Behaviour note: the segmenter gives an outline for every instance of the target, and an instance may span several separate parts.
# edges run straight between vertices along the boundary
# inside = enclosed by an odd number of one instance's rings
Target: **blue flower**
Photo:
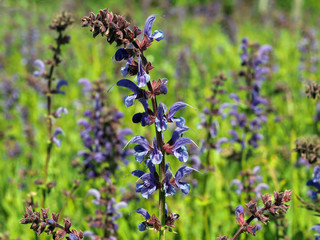
[[[68,86],[68,82],[66,80],[60,79],[62,80],[59,80],[56,86],[56,88],[53,92],[55,93],[59,93],[65,95],[65,91],[60,90],[61,87],[64,86]]]
[[[134,147],[135,153],[135,158],[140,164],[143,160],[144,161],[146,155],[151,152],[151,149],[148,140],[141,136],[134,136],[130,141],[130,143],[135,144],[139,144]]]
[[[115,54],[114,58],[116,61],[120,61],[124,59],[127,59],[129,57],[129,53],[123,48],[121,48],[117,50]]]
[[[57,147],[60,147],[61,145],[61,140],[56,137],[61,134],[64,135],[64,133],[60,127],[57,127],[54,131],[53,135],[51,139],[51,141],[55,143]]]
[[[147,37],[148,35],[149,40],[152,41],[155,39],[156,41],[160,41],[160,40],[164,39],[164,33],[162,31],[156,30],[152,35],[152,27],[154,22],[156,18],[156,15],[154,14],[148,17],[145,23],[144,29],[144,33]]]
[[[133,105],[133,101],[136,99],[140,99],[141,98],[145,99],[146,98],[146,94],[144,90],[140,89],[135,83],[127,79],[121,79],[115,84],[120,87],[124,87],[132,91],[134,94],[126,96],[124,99],[124,103],[126,107],[129,107]]]
[[[136,186],[136,192],[140,192],[142,197],[148,199],[150,195],[154,192],[155,192],[158,187],[158,179],[159,177],[156,171],[155,167],[151,161],[149,160],[150,161],[146,161],[146,165],[148,166],[150,173],[146,173],[140,170],[136,170],[130,173],[133,175],[137,177],[141,180],[142,180],[142,183],[138,183]]]
[[[45,70],[45,65],[43,61],[39,59],[38,59],[34,61],[34,64],[39,70],[34,71],[33,74],[36,77],[42,76]]]
[[[142,215],[146,221],[150,219],[150,215],[144,208],[140,208],[136,210],[136,212]],[[148,225],[147,226],[146,222],[142,222],[140,223],[139,223],[138,227],[139,231],[144,231],[146,230]]]
[[[142,63],[140,55],[138,58],[138,71],[137,75],[134,80],[134,81],[138,81],[137,82],[138,87],[145,87],[146,85],[150,80],[150,76],[147,74],[143,68],[143,64]]]
[[[188,144],[194,144],[196,145],[192,140],[186,137],[181,137],[182,133],[186,132],[189,128],[185,127],[183,128],[177,128],[172,135],[172,138],[164,146],[164,150],[169,154],[173,155],[177,158],[182,162],[186,162],[188,160],[189,156],[187,149],[185,145]]]
[[[190,167],[184,166],[183,166],[176,172],[175,177],[172,182],[173,185],[181,190],[184,194],[188,194],[190,190],[190,185],[187,183],[180,180],[186,175],[190,174],[194,169]]]
[[[145,112],[141,113],[137,113],[132,117],[132,121],[135,123],[141,123],[141,126],[147,126],[153,124],[155,121],[155,117],[154,119],[153,113],[149,107],[148,102],[144,99],[139,99],[144,108]]]
[[[165,131],[167,128],[167,120],[164,116],[165,112],[167,111],[167,107],[162,103],[159,103],[158,109],[157,111],[157,115],[155,121],[156,128],[158,132],[163,131]]]

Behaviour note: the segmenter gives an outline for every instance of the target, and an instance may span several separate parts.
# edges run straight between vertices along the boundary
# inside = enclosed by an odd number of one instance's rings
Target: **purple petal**
[[[176,172],[175,177],[176,181],[180,181],[181,180],[183,176],[190,174],[193,170],[196,170],[190,167],[184,166],[182,167]]]
[[[164,115],[167,110],[167,108],[163,103],[159,103],[158,109],[157,112],[157,116],[155,122],[156,128],[158,132],[163,131],[165,131],[167,128],[167,121]]]
[[[56,87],[57,93],[59,93],[65,95],[65,91],[62,91],[59,89],[63,86],[68,86],[68,82],[66,80],[62,79],[60,80],[59,80]]]
[[[44,73],[45,69],[45,65],[43,61],[39,59],[38,59],[34,61],[34,64],[39,70],[33,72],[33,75],[37,77],[41,76]]]
[[[129,142],[133,144],[137,144],[141,145],[146,149],[150,149],[149,146],[149,142],[144,137],[140,136],[136,136],[132,138]]]
[[[80,78],[82,79],[79,79],[78,83],[82,85],[83,85],[83,90],[82,88],[83,93],[85,93],[92,90],[92,86],[90,81],[89,80],[85,78]]]
[[[176,113],[178,111],[183,108],[187,106],[187,104],[183,102],[177,102],[173,104],[170,108],[168,114],[168,119],[171,119]]]
[[[146,173],[140,170],[136,170],[130,173],[133,174],[131,175],[138,177],[139,178],[144,174]]]
[[[153,164],[160,164],[162,162],[163,156],[162,152],[158,149],[157,145],[157,141],[155,137],[153,139],[153,143],[154,149],[150,156],[150,158]]]
[[[175,144],[175,143],[180,137],[183,133],[189,130],[189,128],[188,127],[184,127],[182,128],[176,128],[172,135],[172,137],[170,141],[171,143],[172,141],[172,145]]]
[[[57,118],[61,118],[62,116],[62,114],[68,114],[68,112],[67,108],[61,107],[59,107],[53,114],[54,117]]]
[[[243,207],[240,205],[236,207],[235,212],[237,216],[238,218],[239,216],[239,215],[243,213]]]
[[[138,86],[133,82],[127,79],[123,79],[119,80],[117,83],[116,82],[117,86],[122,87],[124,87],[130,90],[134,93],[137,94],[138,88]]]
[[[136,212],[142,215],[145,219],[146,220],[150,219],[150,214],[147,212],[148,211],[143,208],[140,208],[136,210]]]
[[[129,53],[123,48],[121,48],[116,51],[115,56],[114,55],[116,61],[120,61],[129,57]]]
[[[56,137],[61,134],[64,135],[64,133],[61,128],[60,129],[59,127],[55,129],[53,135],[52,140],[51,138],[52,142],[54,142],[58,148],[59,147],[61,146],[61,140]]]
[[[174,151],[183,146],[187,144],[192,144],[190,143],[194,144],[194,143],[190,138],[184,137],[179,138],[176,142],[175,142],[173,150]]]
[[[154,14],[152,15],[150,15],[147,19],[145,23],[144,30],[145,36],[146,34],[149,38],[152,34],[152,27],[154,22],[156,18],[156,15]]]

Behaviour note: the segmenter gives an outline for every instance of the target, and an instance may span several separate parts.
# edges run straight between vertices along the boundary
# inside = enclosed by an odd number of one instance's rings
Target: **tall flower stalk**
[[[56,128],[53,132],[53,118],[60,118],[62,113],[67,113],[66,108],[61,107],[54,111],[53,110],[53,103],[52,103],[54,94],[65,94],[65,92],[61,90],[61,86],[67,85],[67,80],[59,80],[55,87],[52,86],[55,80],[54,73],[55,68],[61,63],[61,49],[62,45],[68,44],[70,40],[70,36],[68,34],[64,34],[64,32],[68,26],[72,24],[73,20],[70,14],[62,11],[62,14],[55,17],[54,18],[48,28],[55,31],[58,33],[58,37],[55,40],[56,46],[49,45],[49,49],[53,51],[53,56],[51,60],[47,60],[45,64],[42,60],[38,59],[34,63],[38,70],[33,73],[34,76],[44,78],[47,82],[46,96],[47,114],[47,131],[48,139],[46,151],[46,157],[44,169],[43,180],[41,181],[43,185],[42,201],[41,206],[44,208],[47,191],[47,185],[48,171],[52,148],[54,143],[59,147],[62,141],[57,138],[58,135],[63,134],[62,128]],[[45,68],[46,63],[49,67],[49,71],[46,73]]]
[[[100,34],[106,37],[110,45],[114,42],[119,46],[124,46],[116,51],[114,58],[117,61],[125,60],[126,64],[121,70],[122,76],[135,76],[135,80],[137,84],[128,79],[121,79],[115,85],[127,88],[134,94],[124,97],[124,106],[129,107],[133,105],[136,99],[142,104],[144,111],[134,115],[132,121],[143,126],[155,125],[155,136],[150,144],[148,140],[142,136],[135,136],[130,141],[131,144],[137,144],[134,148],[135,152],[135,159],[140,163],[144,163],[148,168],[150,172],[144,172],[140,170],[136,170],[131,173],[134,176],[138,177],[141,182],[136,184],[136,192],[140,192],[142,197],[147,198],[157,190],[159,191],[159,203],[158,201],[159,214],[158,218],[154,213],[151,217],[146,209],[140,208],[136,211],[144,217],[145,221],[141,222],[138,227],[141,232],[151,227],[155,232],[159,232],[159,239],[166,239],[166,230],[175,227],[174,222],[178,219],[179,215],[175,213],[169,213],[166,203],[166,197],[176,193],[176,189],[180,189],[183,193],[188,194],[190,187],[188,183],[182,181],[182,178],[193,171],[194,169],[183,165],[176,173],[174,177],[171,171],[169,162],[166,163],[165,155],[172,155],[184,163],[187,161],[189,156],[186,147],[187,143],[192,145],[193,141],[186,137],[181,136],[189,129],[185,125],[185,121],[183,117],[175,117],[176,112],[188,105],[182,102],[177,102],[173,104],[167,112],[167,105],[157,101],[157,96],[166,94],[168,80],[164,78],[156,80],[150,81],[150,77],[149,72],[154,68],[146,58],[144,52],[150,47],[154,40],[159,41],[164,38],[164,32],[156,30],[152,33],[152,27],[157,15],[148,16],[143,31],[127,22],[122,16],[114,14],[106,9],[101,11],[96,15],[90,12],[90,16],[82,18],[82,25],[85,27],[90,27],[94,37]],[[163,132],[167,130],[167,123],[176,123],[176,128],[170,140],[166,142],[164,141]],[[151,107],[148,106],[151,101]]]

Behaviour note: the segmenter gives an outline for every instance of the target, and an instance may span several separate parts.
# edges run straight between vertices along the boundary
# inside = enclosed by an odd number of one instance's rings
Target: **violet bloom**
[[[116,61],[120,61],[124,59],[128,59],[129,55],[129,53],[123,48],[121,48],[117,50],[114,56],[114,58]]]
[[[62,114],[68,114],[68,112],[67,108],[61,107],[59,107],[53,114],[54,117],[57,118],[61,118],[62,116]]]
[[[117,82],[117,86],[124,87],[132,91],[134,94],[127,96],[124,98],[124,102],[126,107],[129,107],[133,105],[133,101],[136,99],[140,99],[141,98],[146,99],[146,97],[145,92],[141,89],[134,83],[131,81],[127,79],[122,79]]]
[[[39,69],[35,71],[34,70],[33,75],[36,77],[42,76],[45,70],[45,65],[43,61],[39,59],[38,59],[34,61],[34,65]]]
[[[60,127],[57,127],[54,131],[53,135],[51,139],[51,141],[55,143],[57,147],[60,147],[61,145],[61,140],[56,137],[61,134],[62,135],[64,135],[64,133]]]
[[[179,188],[184,194],[188,194],[190,190],[190,185],[188,183],[184,182],[181,181],[182,178],[187,175],[191,173],[194,169],[190,167],[184,166],[183,166],[176,172],[174,180],[172,183],[175,187]]]
[[[177,128],[174,132],[171,139],[170,140],[166,145],[165,143],[164,149],[166,153],[173,155],[182,162],[186,162],[188,160],[189,156],[187,149],[185,145],[190,144],[194,144],[196,145],[192,140],[186,137],[181,137],[182,133],[186,132],[189,128],[185,127],[183,128]]]
[[[150,109],[147,100],[143,99],[139,99],[144,108],[145,112],[141,113],[137,113],[132,117],[132,121],[135,123],[141,123],[141,126],[147,126],[153,124],[155,121],[154,117],[152,116],[153,112]]]
[[[320,193],[320,186],[319,182],[320,174],[320,166],[316,166],[313,171],[313,179],[307,181],[306,185],[309,186],[311,186],[317,189],[316,191],[310,191],[310,197],[313,199],[318,199],[318,193]]]
[[[236,207],[235,212],[238,218],[242,213],[243,215],[243,209],[242,205],[240,205]]]
[[[154,14],[148,17],[145,23],[144,30],[144,34],[148,37],[150,41],[153,41],[155,39],[156,41],[160,41],[160,40],[164,39],[164,33],[162,31],[156,30],[152,35],[152,27],[154,22],[156,18],[156,15]]]
[[[169,164],[167,161],[166,165],[165,178],[164,184],[164,188],[166,195],[166,197],[172,195],[174,195],[176,192],[175,187],[170,183],[170,179],[171,180],[173,175],[171,171],[169,169]]]
[[[78,83],[82,85],[83,86],[82,91],[84,95],[86,93],[92,91],[92,86],[91,82],[87,79],[86,78],[82,78],[78,80]]]
[[[167,114],[164,113],[167,111],[167,108],[165,104],[161,103],[159,103],[159,105],[157,115],[155,122],[156,127],[158,132],[163,131],[165,131],[167,128],[167,122],[175,122],[177,127],[182,128],[185,126],[185,119],[182,117],[178,118],[173,116],[178,112],[176,111],[178,111],[187,106],[187,104],[182,102],[175,102],[170,108]]]
[[[155,167],[150,160],[146,162],[147,167],[148,166],[150,173],[146,173],[140,170],[136,170],[130,173],[133,175],[139,178],[139,180],[142,180],[142,183],[138,183],[136,186],[136,192],[140,192],[142,197],[148,199],[151,194],[156,191],[158,183],[158,175],[156,171]]]
[[[55,93],[59,93],[60,94],[65,95],[65,91],[60,90],[62,86],[68,86],[68,82],[66,80],[62,79],[60,80],[59,80],[56,86],[56,88]]]
[[[153,148],[150,147],[148,140],[141,136],[134,136],[130,141],[130,143],[135,144],[139,144],[134,147],[135,153],[135,158],[140,164],[143,160],[144,161],[146,155],[149,154],[150,154],[150,160],[151,160],[153,164],[160,164],[163,158],[163,154],[162,153],[158,148],[156,138],[153,138]]]
[[[137,82],[138,87],[145,87],[148,82],[150,81],[150,77],[145,71],[143,68],[142,61],[141,62],[141,58],[139,55],[138,60],[138,71],[137,75],[134,80],[134,81],[138,81]]]
[[[310,228],[314,231],[318,232],[318,236],[315,236],[315,240],[320,240],[320,224],[317,224],[311,227],[313,228]]]
[[[123,77],[126,77],[128,73],[129,67],[133,60],[133,59],[131,56],[127,61],[125,67],[121,67],[121,73]]]
[[[157,112],[157,116],[155,120],[155,122],[156,128],[158,132],[165,131],[167,128],[167,120],[164,116],[165,112],[167,111],[167,107],[162,103],[159,103],[158,109]]]
[[[150,214],[147,212],[148,211],[142,208],[140,208],[136,210],[136,212],[142,215],[146,221],[150,219]],[[144,231],[146,230],[148,225],[147,226],[146,222],[142,222],[140,223],[139,223],[138,227],[139,231]]]
[[[134,136],[129,142],[133,144],[139,144],[134,147],[135,153],[135,158],[140,164],[143,160],[144,161],[146,155],[151,152],[151,149],[148,140],[141,136]]]

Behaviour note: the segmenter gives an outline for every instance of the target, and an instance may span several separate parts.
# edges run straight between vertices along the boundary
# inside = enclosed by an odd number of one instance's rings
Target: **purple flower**
[[[54,117],[56,118],[60,118],[63,116],[60,114],[68,114],[68,110],[67,109],[63,107],[59,107],[53,114]]]
[[[117,86],[124,87],[130,90],[135,94],[127,96],[124,99],[125,106],[128,107],[133,105],[133,101],[136,99],[144,98],[145,99],[146,97],[145,92],[141,89],[134,83],[131,81],[127,79],[122,79],[117,82]]]
[[[92,86],[90,81],[89,80],[85,78],[80,78],[82,79],[79,79],[78,83],[82,85],[83,85],[82,91],[83,93],[84,94],[92,90]]]
[[[167,120],[164,116],[165,112],[167,111],[167,107],[162,103],[159,103],[158,109],[157,112],[157,116],[155,120],[155,122],[156,128],[158,132],[163,131],[165,131],[167,128]]]
[[[136,212],[142,215],[146,221],[150,219],[150,215],[145,209],[141,208],[140,208],[136,210]],[[146,230],[148,225],[147,226],[146,222],[142,222],[140,223],[139,223],[138,227],[139,231],[144,231]]]
[[[134,80],[134,81],[138,81],[137,82],[138,87],[145,87],[148,82],[150,81],[150,77],[145,71],[143,68],[142,61],[141,62],[141,58],[139,55],[138,62],[138,71],[137,75]]]
[[[244,188],[242,182],[238,179],[234,179],[233,181],[232,179],[231,185],[234,185],[238,187],[236,189],[235,192],[237,195],[241,195],[242,192]]]
[[[225,137],[218,139],[215,145],[215,147],[218,152],[222,152],[222,148],[221,145],[229,142],[229,140]]]
[[[256,187],[254,191],[256,194],[256,198],[258,199],[261,195],[263,190],[268,190],[269,188],[268,184],[264,183],[259,183]]]
[[[166,166],[165,176],[164,187],[166,195],[166,197],[172,195],[174,195],[176,191],[174,186],[170,183],[170,181],[173,175],[171,171],[169,169],[169,164],[167,161]]]
[[[56,93],[59,93],[65,95],[65,91],[60,90],[61,87],[64,86],[68,86],[68,82],[65,80],[62,79],[58,81],[56,88]]]
[[[172,180],[172,184],[176,187],[180,189],[184,194],[188,194],[190,190],[190,185],[187,183],[180,180],[186,175],[190,174],[194,169],[190,167],[184,166],[183,166],[176,172],[175,177],[173,182]]]
[[[177,127],[182,128],[185,126],[185,119],[183,117],[177,118],[173,116],[177,113],[176,112],[189,105],[183,102],[175,102],[170,108],[168,112],[167,117],[168,122],[175,122],[177,126]]]
[[[51,141],[55,143],[57,147],[60,147],[61,145],[61,140],[56,137],[61,134],[64,135],[64,133],[61,128],[60,129],[59,127],[55,129],[53,135],[51,139]]]
[[[94,196],[95,198],[96,199],[92,200],[92,204],[93,202],[96,206],[100,205],[100,200],[101,196],[100,192],[96,189],[90,189],[87,194]]]
[[[128,59],[129,55],[129,53],[123,48],[121,48],[117,50],[115,54],[114,58],[116,61],[120,61],[124,59]]]
[[[150,153],[150,158],[153,164],[160,164],[162,162],[163,156],[162,152],[158,149],[157,145],[157,141],[155,137],[153,139],[153,150],[151,154]]]
[[[141,126],[146,126],[150,125],[155,122],[155,121],[154,117],[150,117],[153,113],[150,109],[148,103],[145,99],[139,99],[144,108],[145,112],[141,113],[137,113],[132,117],[132,121],[135,123],[141,123]]]
[[[240,215],[241,214],[243,214],[243,207],[240,205],[236,207],[235,212],[238,218]]]
[[[172,138],[164,146],[164,150],[169,154],[173,155],[177,158],[182,162],[186,162],[188,160],[189,156],[187,149],[185,145],[188,144],[194,144],[196,145],[192,140],[186,137],[181,137],[182,133],[186,132],[189,128],[185,127],[183,128],[177,128],[172,135]]]
[[[249,141],[249,144],[255,148],[259,147],[258,146],[258,142],[257,144],[258,141],[263,139],[263,135],[257,133],[253,133],[253,134]]]
[[[155,39],[156,41],[160,41],[160,40],[164,39],[164,33],[162,31],[156,30],[152,35],[152,27],[154,22],[156,18],[156,15],[154,14],[148,17],[145,23],[144,29],[144,33],[147,37],[148,35],[149,40],[152,41]]]
[[[320,233],[320,224],[317,224],[313,226],[312,227],[311,229],[314,231],[317,231],[319,235]],[[320,236],[316,236],[315,239],[316,240],[320,240]]]
[[[34,71],[33,74],[33,75],[37,77],[42,76],[43,72],[44,74],[45,69],[45,65],[43,61],[39,59],[38,59],[34,61],[34,64],[39,70]]]
[[[139,144],[134,147],[135,153],[135,158],[140,164],[143,160],[144,162],[145,157],[151,150],[149,143],[144,137],[140,136],[134,136],[129,142],[133,144]]]
[[[151,194],[157,189],[158,181],[158,180],[156,182],[156,178],[158,179],[158,175],[155,169],[155,167],[150,160],[148,161],[146,161],[146,163],[150,171],[150,173],[146,173],[140,170],[136,170],[130,173],[133,175],[139,178],[139,180],[142,180],[142,183],[138,183],[136,186],[136,192],[140,192],[142,197],[148,199]]]
[[[129,67],[133,60],[133,59],[131,56],[127,61],[125,67],[121,67],[121,73],[123,77],[126,77],[127,76]]]

